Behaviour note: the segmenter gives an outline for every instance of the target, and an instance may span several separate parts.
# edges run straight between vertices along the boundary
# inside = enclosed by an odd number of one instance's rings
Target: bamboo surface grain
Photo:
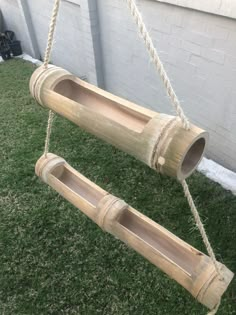
[[[203,155],[208,141],[208,133],[195,125],[191,124],[189,130],[185,130],[182,126],[180,119],[169,115],[155,112],[123,99],[90,84],[72,75],[64,69],[52,66],[47,69],[39,67],[33,74],[30,81],[30,91],[34,98],[43,106],[48,108],[71,121],[82,128],[142,161],[150,167],[161,173],[178,178],[180,180],[187,178],[195,170]]]

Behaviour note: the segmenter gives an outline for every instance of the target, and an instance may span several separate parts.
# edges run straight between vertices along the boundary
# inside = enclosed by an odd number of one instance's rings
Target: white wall
[[[191,9],[154,0],[137,0],[148,28],[178,96],[187,115],[192,121],[210,132],[210,145],[206,155],[224,166],[236,171],[236,91],[235,87],[236,77],[236,19],[232,18],[234,11],[230,10],[230,18],[223,16],[227,13],[224,5],[229,0],[220,1],[222,11],[218,5],[219,13],[212,14]],[[57,30],[55,47],[51,58],[54,63],[67,69],[80,76],[86,76],[90,82],[99,85],[116,94],[158,111],[170,113],[174,113],[168,100],[161,82],[149,60],[148,56],[127,8],[124,0],[99,0],[95,2],[91,0],[61,0],[61,7]],[[44,52],[46,43],[49,19],[53,3],[53,0],[21,0],[28,4],[29,11],[32,19],[33,27],[41,56]],[[7,27],[15,31],[18,37],[22,39],[24,51],[30,51],[29,41],[22,36],[23,22],[16,0],[0,0],[0,4]],[[162,0],[165,2],[178,1],[182,3],[186,1],[190,5],[194,1],[184,0]]]
[[[61,4],[55,38],[55,44],[52,55],[52,62],[70,71],[74,71],[78,75],[82,76],[86,74],[86,61],[84,51],[81,12],[80,7],[77,5],[66,1],[62,1]],[[53,5],[53,1],[44,0],[36,1],[28,0],[28,3],[31,14],[37,40],[41,54],[43,57],[46,46],[49,22]]]
[[[3,19],[1,9],[0,7],[0,32],[4,31],[3,30]]]
[[[154,0],[156,1],[173,4],[174,5],[181,6],[187,8],[193,9],[218,15],[221,15],[233,18],[236,18],[236,1],[234,0],[202,0],[198,1],[194,0]]]

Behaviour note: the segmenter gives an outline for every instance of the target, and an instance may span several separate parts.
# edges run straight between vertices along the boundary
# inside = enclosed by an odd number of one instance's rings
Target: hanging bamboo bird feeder
[[[53,154],[49,153],[46,158],[44,154],[38,161],[36,165],[36,173],[43,181],[49,185],[71,203],[78,208],[86,215],[103,229],[123,241],[179,283],[186,289],[202,304],[211,309],[215,307],[219,302],[222,295],[227,288],[234,274],[223,265],[219,263],[223,279],[220,279],[210,258],[183,241],[161,226],[140,213],[118,198],[110,194],[86,178],[74,169],[63,159]]]
[[[73,122],[82,128],[133,156],[145,163],[152,168],[164,174],[175,177],[182,180],[190,176],[196,168],[204,153],[208,140],[208,133],[205,131],[191,124],[189,131],[183,128],[179,119],[175,117],[158,113],[142,107],[109,93],[86,82],[78,78],[61,68],[49,65],[48,69],[41,67],[36,70],[31,77],[30,86],[30,90],[32,95],[41,105],[50,109]]]
[[[153,44],[134,0],[126,0],[132,16],[138,27],[141,37],[144,41],[150,56],[163,82],[178,117],[155,112],[118,97],[88,83],[76,77],[64,69],[49,65],[60,0],[55,0],[48,36],[48,41],[43,66],[37,69],[33,74],[30,81],[30,90],[33,97],[44,107],[50,109],[44,153],[36,165],[36,174],[46,183],[79,209],[103,229],[123,241],[179,283],[187,290],[201,303],[210,309],[215,314],[219,306],[221,297],[227,288],[233,277],[233,273],[225,266],[217,261],[185,180],[195,170],[203,155],[208,141],[208,133],[188,121]],[[65,160],[58,156],[48,153],[50,134],[52,123],[52,111],[68,119],[89,132],[135,157],[157,171],[176,178],[181,181],[186,196],[210,257],[197,250],[177,237],[161,226],[140,213],[118,198],[110,194],[90,181],[67,164]]]

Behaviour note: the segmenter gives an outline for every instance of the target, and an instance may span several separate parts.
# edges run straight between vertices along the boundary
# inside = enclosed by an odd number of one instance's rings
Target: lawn
[[[199,304],[180,286],[120,241],[102,231],[91,221],[49,187],[41,182],[34,174],[34,165],[43,152],[47,115],[47,111],[36,104],[28,93],[28,81],[36,66],[21,60],[13,60],[0,64],[0,159],[0,296],[0,314],[5,315],[80,315],[106,314],[113,315],[157,315],[161,314],[192,315],[202,315],[207,313],[207,309]],[[175,180],[158,174],[137,160],[88,134],[61,117],[56,117],[51,140],[51,151],[63,157],[75,168],[90,179],[150,217],[195,247],[205,252],[204,246],[194,223],[180,184]],[[188,181],[218,260],[227,265],[231,270],[236,271],[236,197],[202,175],[196,172]],[[234,280],[223,298],[219,314],[224,315],[236,314],[236,286]]]

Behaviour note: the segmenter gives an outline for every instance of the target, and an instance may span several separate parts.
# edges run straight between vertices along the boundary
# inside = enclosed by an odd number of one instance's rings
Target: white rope
[[[165,141],[166,136],[171,128],[172,128],[174,123],[176,122],[178,118],[177,117],[173,117],[175,118],[170,119],[167,123],[162,129],[157,139],[156,144],[153,151],[154,153],[151,164],[153,168],[159,170],[157,171],[161,172],[162,163],[160,163],[161,158],[163,159],[161,155],[163,148],[163,143],[160,143]]]
[[[218,274],[220,280],[223,280],[223,276],[221,274],[220,268],[216,259],[215,255],[208,238],[206,231],[202,222],[198,211],[196,207],[189,189],[187,182],[184,179],[181,183],[183,187],[184,193],[187,199],[192,213],[195,220],[197,226],[199,230],[206,248],[209,255],[214,265],[215,269]],[[206,314],[208,315],[215,315],[220,307],[221,301],[211,310],[211,311]]]
[[[45,49],[45,54],[43,66],[46,68],[44,69],[48,68],[48,66],[50,59],[53,46],[53,42],[56,25],[58,14],[59,12],[60,0],[55,0],[53,8],[52,15],[50,23],[46,50]],[[55,115],[51,109],[49,112],[48,121],[47,125],[45,142],[44,155],[47,156],[49,149],[50,143],[50,139],[54,115]]]
[[[55,0],[53,8],[52,15],[49,28],[47,43],[47,46],[45,51],[44,64],[43,64],[45,68],[47,68],[49,63],[52,50],[53,46],[53,40],[56,26],[57,18],[59,12],[60,0]]]
[[[55,114],[54,113],[52,110],[49,111],[48,120],[46,132],[45,144],[44,151],[44,155],[46,158],[49,151],[50,141],[50,139],[52,129],[52,125]]]
[[[181,183],[183,187],[184,192],[189,204],[191,210],[195,220],[197,226],[200,232],[204,243],[206,247],[208,253],[214,265],[217,272],[221,279],[222,279],[220,268],[217,261],[213,250],[210,243],[203,224],[201,220],[200,216],[197,209],[195,205],[191,194],[189,190],[189,188],[185,180],[184,179]]]
[[[189,129],[190,124],[188,119],[185,115],[180,103],[175,93],[167,74],[161,61],[156,50],[152,40],[149,34],[142,18],[141,14],[138,9],[134,0],[125,0],[127,3],[130,10],[130,12],[134,20],[138,27],[141,36],[145,43],[148,52],[154,64],[156,69],[158,72],[162,80],[166,90],[167,94],[170,98],[173,106],[177,114],[180,118],[185,129]]]
[[[135,0],[126,0],[132,16],[134,20],[138,27],[141,36],[146,46],[148,52],[154,64],[156,69],[160,76],[163,82],[166,89],[167,93],[171,100],[173,106],[177,114],[180,118],[184,128],[188,130],[190,125],[187,118],[184,113],[179,101],[174,91],[170,81],[162,63],[155,48],[152,40],[148,32],[141,15],[136,5]],[[190,192],[187,184],[185,180],[181,182],[184,190],[185,195],[187,199],[191,210],[195,220],[197,226],[201,234],[202,238],[207,250],[210,257],[215,267],[216,271],[220,277],[222,280],[222,278],[219,266],[216,260],[214,252],[210,244],[209,240],[197,209],[195,205]],[[217,311],[219,307],[220,303],[216,308],[209,313],[209,315],[214,315]]]
[[[136,5],[134,0],[126,0],[131,13],[139,29],[139,31],[146,45],[147,49],[154,64],[163,82],[166,89],[167,93],[170,98],[178,116],[179,116],[185,129],[189,129],[189,122],[187,118],[184,113],[179,101],[174,91],[167,74],[161,61],[154,46],[151,38],[142,19],[142,17]],[[185,180],[181,182],[184,190],[185,195],[187,199],[194,217],[197,225],[201,234],[209,255],[211,258],[219,275],[220,275],[220,269],[216,260],[215,255],[208,239],[206,232],[202,223],[198,212],[194,203],[186,181]],[[44,63],[44,67],[47,68],[49,63],[53,45],[53,41],[56,25],[57,18],[59,10],[60,0],[55,0],[49,29],[47,45],[45,53]],[[48,120],[45,144],[44,154],[47,155],[49,148],[50,142],[50,138],[54,114],[50,109]],[[220,305],[220,302],[215,308],[208,313],[208,315],[215,315]]]

